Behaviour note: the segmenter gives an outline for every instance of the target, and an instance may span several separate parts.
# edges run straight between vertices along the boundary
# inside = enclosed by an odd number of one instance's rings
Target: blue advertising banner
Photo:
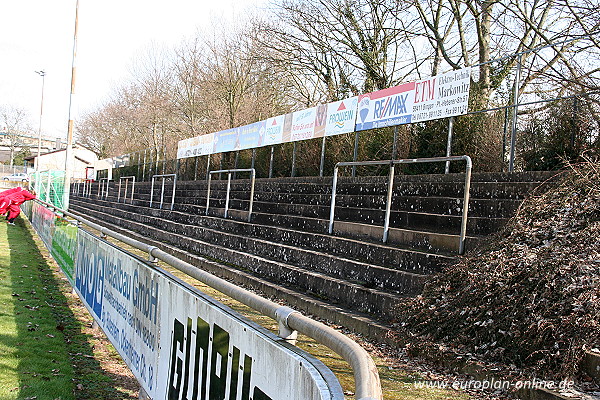
[[[355,130],[359,131],[411,123],[412,111],[414,99],[414,94],[415,82],[409,83],[359,96],[358,103],[358,114],[356,122]]]
[[[238,128],[239,136],[239,145],[238,150],[243,150],[248,149],[255,148],[260,146],[260,140],[264,137],[266,126],[266,121],[263,121],[243,126]]]
[[[218,132],[214,134],[214,144],[213,153],[218,153],[234,151],[239,149],[239,132],[238,128],[234,128]]]
[[[160,347],[159,338],[162,281],[157,271],[139,259],[115,247],[111,244],[83,230],[79,230],[77,251],[78,255],[75,268],[75,289],[84,304],[101,327],[109,339],[150,397],[155,398],[158,377],[157,373]]]

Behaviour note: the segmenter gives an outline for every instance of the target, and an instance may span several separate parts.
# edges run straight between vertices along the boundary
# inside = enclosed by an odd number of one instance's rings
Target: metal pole
[[[155,178],[154,175],[151,179],[151,186],[150,201],[149,206],[151,209],[153,201],[153,196],[154,186]]]
[[[208,174],[207,181],[207,185],[206,204],[206,208],[205,215],[208,215],[210,201],[210,197],[211,179],[212,175],[208,172],[206,173]],[[210,154],[209,156],[209,161],[210,159]]]
[[[158,208],[162,209],[164,197],[165,181],[165,177],[162,177],[161,192],[160,207]]]
[[[256,148],[253,148],[252,151],[251,168],[254,169],[255,167]]]
[[[121,193],[122,181],[123,180],[119,179],[119,183],[118,196],[117,202],[119,203],[120,201]]]
[[[336,165],[334,169],[333,177],[332,190],[331,199],[330,212],[330,216],[328,229],[328,233],[331,234],[333,233],[334,217],[336,197],[337,186],[338,176],[338,165]]]
[[[144,152],[143,168],[142,173],[142,181],[145,181],[146,168],[147,156],[147,149],[145,149]]]
[[[463,213],[461,223],[461,230],[459,242],[459,253],[460,255],[464,254],[465,250],[465,243],[467,227],[470,190],[471,173],[472,167],[472,162],[470,158],[466,155],[466,170],[464,194],[463,203]]]
[[[502,149],[502,155],[501,153],[502,161],[502,171],[504,171],[505,166],[504,162],[506,161],[506,150],[507,142],[508,120],[508,108],[504,108],[504,124],[503,128]]]
[[[208,181],[210,187],[210,168],[211,156],[209,153],[207,156],[207,164],[206,177]],[[210,188],[209,189],[210,191]]]
[[[228,178],[227,185],[226,196],[225,209],[224,218],[227,218],[228,216],[229,199],[231,186],[231,172],[228,172]]]
[[[46,201],[51,202],[50,198],[51,180],[51,171],[48,171],[48,181],[46,191]],[[84,192],[85,190],[85,185],[84,187]],[[81,196],[84,197],[84,195]]]
[[[354,151],[353,156],[353,162],[356,162],[358,157],[358,152],[359,136],[359,132],[356,132],[355,135]],[[352,177],[355,177],[356,175],[356,166],[352,166]]]
[[[393,182],[394,178],[395,168],[393,163],[391,163],[390,166],[388,183],[387,192],[386,206],[384,226],[383,233],[383,243],[387,243],[389,231],[389,224],[391,212],[391,207],[393,191]]]
[[[197,179],[198,165],[198,160],[199,156],[197,156],[195,157],[194,168],[194,181],[198,180]]]
[[[36,172],[39,172],[41,152],[41,144],[42,140],[41,138],[43,110],[44,91],[45,81],[45,74],[46,74],[44,70],[36,71],[35,72],[42,77],[42,89],[41,93],[40,114],[38,132],[38,148],[36,162]],[[39,183],[36,179],[36,191],[39,191]]]
[[[453,134],[454,116],[453,116],[449,118],[448,129],[447,148],[446,153],[446,157],[450,157],[452,149]],[[446,161],[445,168],[445,174],[449,174],[450,170],[450,161]]]
[[[251,218],[253,209],[254,189],[255,183],[255,176],[256,174],[254,169],[252,167],[251,174],[251,185],[250,200],[249,207],[248,222],[251,222]]]
[[[235,154],[234,165],[234,169],[238,169],[239,151],[238,149]],[[236,179],[236,174],[234,171],[233,179]]]
[[[273,167],[274,151],[274,146],[271,146],[270,158],[269,171],[269,178],[272,178]]]
[[[296,154],[297,148],[297,142],[293,142],[293,147],[292,160],[291,173],[291,177],[294,177],[295,175]]]
[[[397,146],[398,130],[398,126],[396,126],[395,125],[393,134],[392,153],[391,158],[392,160],[396,159],[397,153]]]
[[[173,178],[174,180],[173,187],[172,198],[171,207],[171,211],[172,209],[173,211],[174,205],[176,190],[177,179],[177,175],[176,174]]]
[[[324,176],[324,169],[325,157],[326,141],[326,137],[324,136],[323,135],[321,152],[320,165],[320,172],[319,176],[322,177]]]
[[[510,148],[509,167],[509,172],[514,172],[515,154],[517,127],[518,108],[519,94],[520,78],[522,62],[522,56],[519,56],[515,78],[514,88],[513,93],[513,100],[514,104],[513,109],[514,109],[513,114],[512,127]]]
[[[63,209],[68,210],[69,208],[69,192],[73,167],[73,125],[72,112],[74,107],[76,67],[77,39],[78,29],[78,16],[79,0],[76,1],[75,20],[74,37],[72,61],[71,90],[69,104],[69,116],[67,138],[67,146],[65,154],[65,175],[63,195]]]

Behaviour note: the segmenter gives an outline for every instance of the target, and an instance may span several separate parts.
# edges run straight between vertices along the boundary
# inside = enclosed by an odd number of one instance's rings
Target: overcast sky
[[[234,20],[235,16],[265,5],[265,0],[79,0],[79,26],[76,65],[77,69],[75,92],[74,118],[83,113],[94,109],[104,101],[116,85],[127,80],[135,59],[144,55],[151,47],[162,46],[173,47],[195,34],[198,29],[208,30],[215,20],[225,19]],[[1,0],[0,6],[0,107],[11,106],[22,108],[29,114],[29,126],[36,134],[38,129],[42,88],[42,78],[34,71],[42,70],[46,71],[42,125],[42,135],[50,137],[66,137],[68,118],[76,0]]]

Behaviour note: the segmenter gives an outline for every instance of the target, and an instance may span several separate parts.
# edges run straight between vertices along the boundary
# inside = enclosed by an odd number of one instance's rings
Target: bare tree
[[[9,150],[9,165],[13,165],[17,148],[18,148],[24,145],[23,136],[28,124],[29,116],[25,110],[21,108],[12,106],[7,106],[0,108],[0,117],[6,129],[6,138],[8,142]]]

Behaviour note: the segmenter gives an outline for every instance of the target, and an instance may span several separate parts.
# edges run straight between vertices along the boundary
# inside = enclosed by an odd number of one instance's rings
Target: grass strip
[[[137,391],[132,390],[130,373],[124,371],[116,351],[106,344],[100,332],[91,329],[91,318],[72,291],[68,282],[25,220],[19,217],[14,226],[0,222],[0,400],[20,399],[29,400],[137,399]]]

